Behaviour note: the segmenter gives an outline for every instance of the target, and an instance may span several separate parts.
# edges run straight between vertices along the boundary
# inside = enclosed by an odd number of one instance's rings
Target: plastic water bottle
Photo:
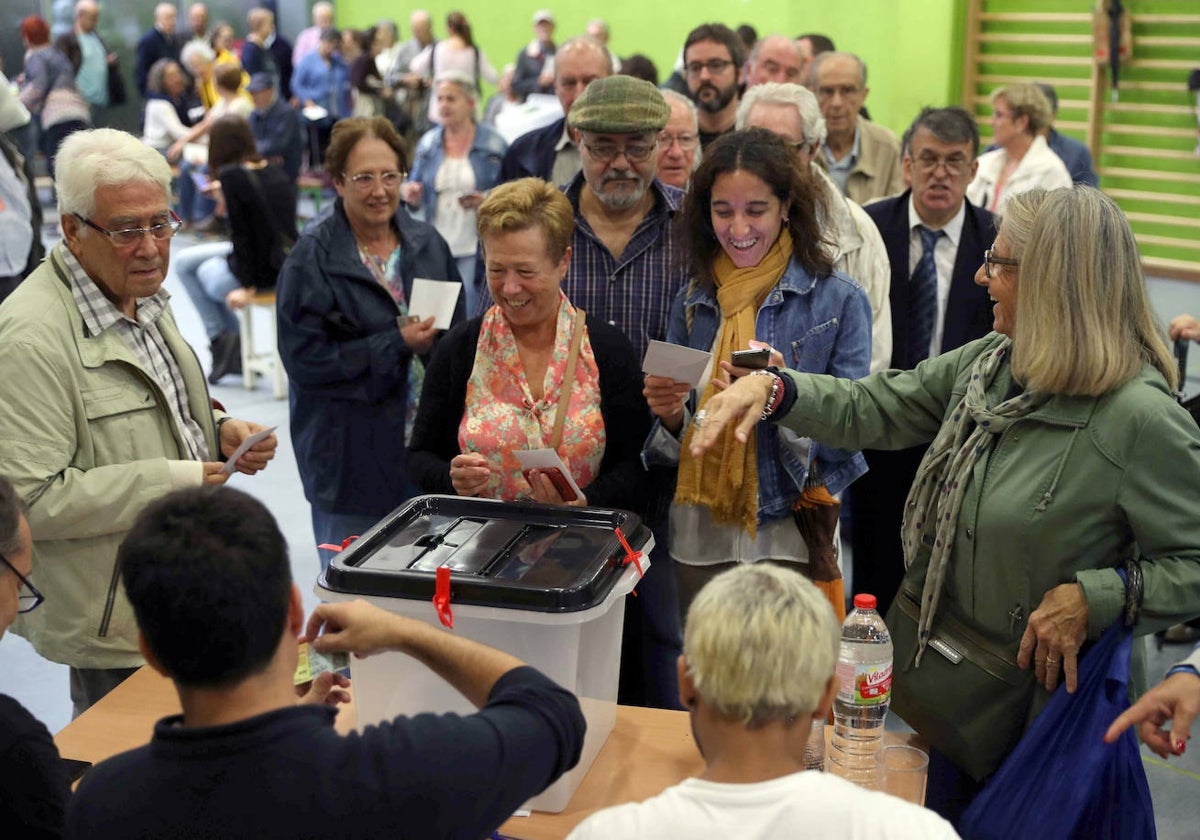
[[[890,700],[893,662],[893,647],[888,629],[876,609],[876,597],[868,594],[859,594],[854,597],[854,609],[847,617],[843,625],[837,668],[839,690],[833,706],[835,721],[829,756],[829,771],[866,787],[876,787],[875,754],[882,744],[885,720]]]

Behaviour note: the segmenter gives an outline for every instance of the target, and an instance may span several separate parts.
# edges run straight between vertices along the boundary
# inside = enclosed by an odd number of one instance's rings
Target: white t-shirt
[[[883,793],[865,790],[844,779],[826,773],[807,771],[756,784],[729,784],[691,778],[644,802],[619,805],[593,814],[568,835],[568,840],[639,840],[668,840],[674,838],[693,840],[779,840],[803,837],[807,840],[956,840],[959,836],[947,821],[927,809]]]

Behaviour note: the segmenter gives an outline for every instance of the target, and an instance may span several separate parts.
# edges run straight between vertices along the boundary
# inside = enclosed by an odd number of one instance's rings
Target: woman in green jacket
[[[927,804],[954,821],[1014,745],[1061,679],[1074,692],[1080,652],[1118,619],[1132,623],[1136,634],[1148,634],[1200,613],[1200,430],[1172,396],[1176,374],[1163,329],[1150,310],[1133,233],[1117,205],[1093,188],[1078,187],[1013,195],[996,239],[975,278],[994,300],[994,333],[907,371],[883,372],[858,381],[778,371],[784,398],[769,420],[838,447],[887,449],[932,443],[910,491],[902,531],[907,572],[887,621],[895,642],[894,710],[928,739],[932,748]],[[758,422],[772,393],[773,377],[743,377],[701,411],[692,446],[702,452],[729,422],[744,436]],[[1145,686],[1142,645],[1134,645],[1134,685]]]

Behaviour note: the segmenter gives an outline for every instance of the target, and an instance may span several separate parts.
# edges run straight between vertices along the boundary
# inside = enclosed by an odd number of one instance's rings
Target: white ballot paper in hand
[[[530,470],[538,470],[546,474],[565,502],[573,501],[582,496],[582,492],[557,453],[554,449],[546,448],[533,450],[519,450],[513,451],[527,479]]]
[[[712,356],[710,352],[686,347],[651,339],[642,363],[642,371],[651,375],[670,378],[680,382],[692,383],[693,388],[700,389],[704,383],[704,375]]]
[[[250,435],[242,442],[231,456],[226,461],[223,466],[221,471],[228,475],[232,474],[236,469],[236,464],[239,458],[254,445],[270,436],[277,428],[273,426]]]
[[[423,321],[431,316],[435,317],[434,328],[444,330],[450,328],[458,297],[462,286],[460,282],[434,280],[422,278],[414,278],[408,309],[409,313]]]

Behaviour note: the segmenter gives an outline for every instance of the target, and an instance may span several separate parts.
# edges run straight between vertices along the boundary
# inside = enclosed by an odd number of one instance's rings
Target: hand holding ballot
[[[235,470],[247,475],[252,475],[266,467],[268,462],[274,458],[278,442],[277,438],[274,434],[274,427],[268,428],[259,424],[234,418],[230,418],[219,421],[219,433],[221,454],[228,459],[221,469],[228,476]]]

